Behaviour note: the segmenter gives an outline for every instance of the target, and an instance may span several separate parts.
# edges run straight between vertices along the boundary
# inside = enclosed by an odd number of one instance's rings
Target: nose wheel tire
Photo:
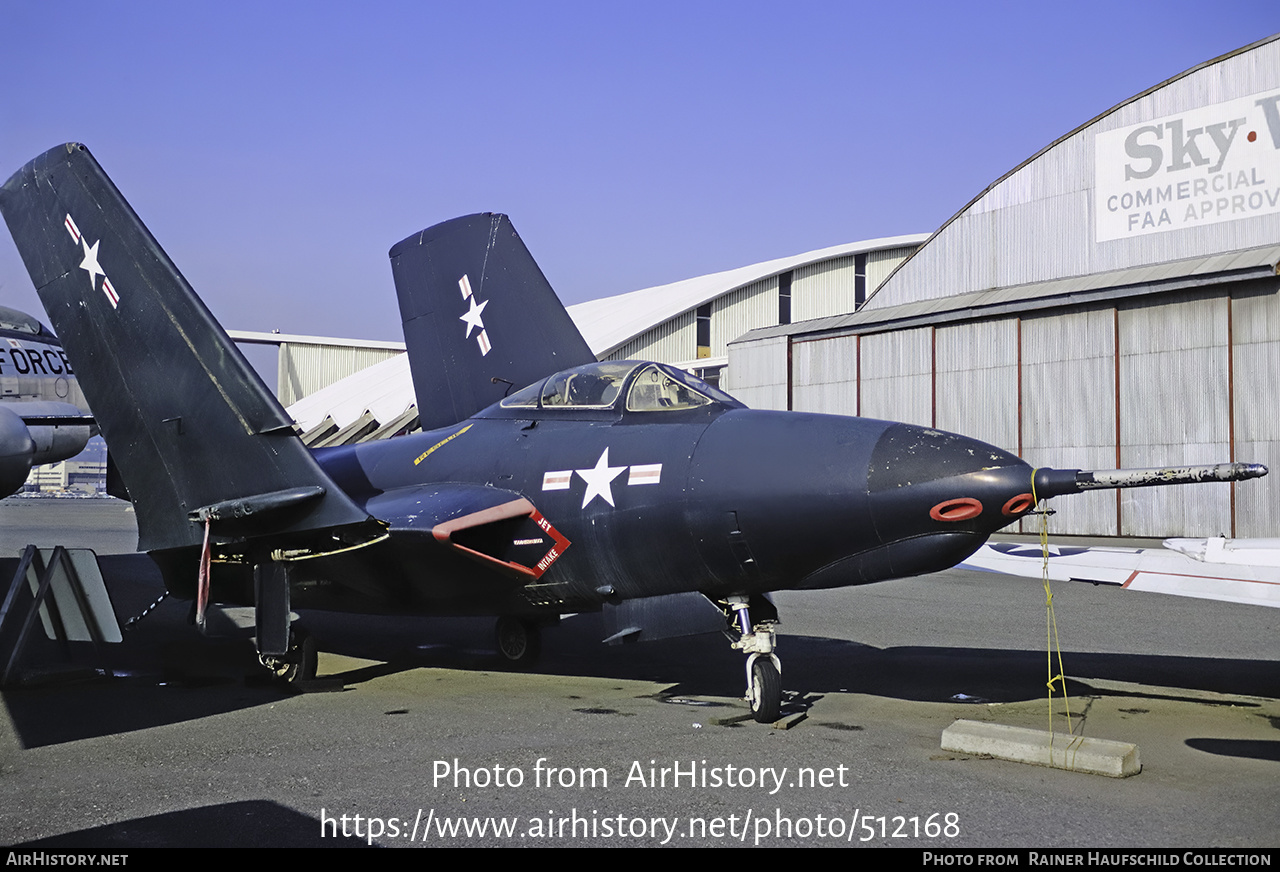
[[[755,720],[760,723],[773,723],[779,719],[781,704],[781,680],[777,668],[770,657],[762,656],[756,658],[751,668],[751,680],[749,702]]]
[[[495,629],[495,640],[499,655],[508,667],[516,669],[531,668],[539,658],[541,645],[540,626],[531,622],[505,616],[498,619]]]
[[[781,695],[780,662],[775,654],[777,613],[771,602],[763,598],[756,606],[762,613],[759,620],[753,622],[750,596],[743,594],[729,596],[723,602],[731,630],[736,626],[740,634],[738,639],[732,643],[732,647],[748,655],[746,663],[746,699],[756,721],[760,723],[773,723],[779,719],[781,708]]]

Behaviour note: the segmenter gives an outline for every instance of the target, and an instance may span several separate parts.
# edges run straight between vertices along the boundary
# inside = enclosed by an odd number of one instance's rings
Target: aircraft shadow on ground
[[[15,845],[14,849],[109,852],[114,850],[125,851],[142,848],[201,848],[250,847],[273,848],[300,847],[349,848],[367,847],[366,840],[337,837],[321,838],[321,821],[273,802],[265,801],[243,801],[159,814],[81,830]]]
[[[816,692],[833,690],[835,682],[850,691],[916,701],[950,701],[958,693],[992,702],[1010,702],[1043,697],[1049,672],[1045,651],[923,646],[909,646],[880,649],[839,640],[802,637],[787,639],[784,685],[809,686]],[[1063,652],[1063,668],[1067,676],[1219,693],[1280,698],[1280,678],[1273,662],[1158,655]],[[1070,691],[1098,695],[1098,690],[1069,684]]]
[[[916,646],[878,648],[843,639],[788,635],[780,637],[784,689],[805,698],[835,692],[863,693],[911,701],[938,702],[1015,702],[1042,698],[1048,673],[1045,652],[1030,650]],[[601,633],[591,622],[574,619],[544,632],[544,654],[535,671],[547,674],[640,680],[669,685],[666,695],[738,698],[742,695],[742,658],[717,634],[615,646],[600,645]],[[1087,684],[1089,678],[1184,690],[1280,698],[1280,679],[1273,662],[1177,656],[1063,652],[1065,672],[1086,682],[1068,681],[1071,693],[1096,696],[1123,692],[1099,689]],[[316,627],[324,650],[384,661],[404,669],[420,666],[471,669],[501,669],[488,634],[491,620],[479,619],[466,629],[434,619],[397,619],[400,628],[376,634],[353,625],[348,615],[343,621]],[[415,639],[436,639],[440,645],[414,651]],[[361,679],[354,672],[343,679],[353,684]]]
[[[12,689],[3,695],[21,744],[29,748],[183,722],[278,701],[288,691],[266,680],[249,639],[201,638],[185,621],[187,604],[166,602],[111,658],[137,672],[130,679]],[[902,700],[930,702],[1014,702],[1043,698],[1047,669],[1044,651],[949,647],[907,646],[882,649],[848,640],[806,636],[782,636],[780,650],[784,665],[783,688],[802,701],[833,693],[862,693]],[[544,656],[535,671],[545,674],[647,681],[665,685],[662,697],[717,697],[732,701],[742,697],[742,659],[721,636],[707,635],[617,646],[601,646],[599,630],[589,621],[568,621],[545,632]],[[340,691],[389,674],[424,667],[477,670],[501,669],[491,638],[492,619],[414,619],[310,613],[303,615],[324,651],[376,661],[355,665],[311,689]],[[1170,656],[1064,652],[1065,671],[1071,677],[1280,699],[1280,679],[1272,662]],[[1249,749],[1206,739],[1210,753],[1269,755],[1268,749]],[[1070,680],[1070,693],[1091,696],[1120,693],[1143,696],[1143,690],[1102,690]]]
[[[117,618],[123,630],[123,641],[95,650],[89,642],[57,643],[49,640],[36,624],[18,659],[15,674],[19,680],[3,690],[3,700],[23,748],[38,747],[191,720],[280,700],[281,692],[259,666],[251,638],[212,638],[201,635],[190,622],[191,603],[166,598],[131,629],[125,626],[129,618],[139,615],[165,591],[157,569],[145,554],[100,558]],[[0,561],[0,578],[7,582],[17,561]],[[108,671],[116,680],[97,677]]]
[[[1215,755],[1280,762],[1280,741],[1207,738],[1188,739],[1185,744],[1194,749]]]
[[[22,748],[33,748],[196,720],[237,710],[280,701],[282,691],[263,682],[247,683],[243,678],[211,677],[202,680],[193,678],[179,682],[136,679],[110,680],[103,678],[92,680],[7,690],[1,695]]]

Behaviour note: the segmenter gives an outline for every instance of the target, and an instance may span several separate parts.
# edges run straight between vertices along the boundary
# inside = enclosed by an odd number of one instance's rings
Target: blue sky
[[[1280,31],[1277,2],[1045,3],[410,3],[62,2],[56,5],[7,1],[0,16],[6,36],[0,127],[0,176],[68,139],[85,142],[226,327],[398,340],[400,327],[386,253],[393,243],[437,221],[476,211],[506,211],[565,302],[572,303],[849,241],[935,229],[989,183],[1061,135],[1134,94],[1201,62]],[[13,244],[5,233],[0,241],[0,303],[42,314]]]

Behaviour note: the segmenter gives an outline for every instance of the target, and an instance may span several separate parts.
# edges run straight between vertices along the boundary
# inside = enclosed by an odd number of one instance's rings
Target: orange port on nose
[[[983,509],[982,503],[977,499],[966,497],[948,500],[940,503],[931,508],[929,513],[931,518],[937,521],[950,522],[955,522],[967,520],[976,517],[982,513]]]
[[[1027,493],[1023,493],[1009,499],[1002,508],[1002,514],[1009,517],[1015,517],[1023,514],[1031,510],[1034,506],[1035,502],[1031,494]]]

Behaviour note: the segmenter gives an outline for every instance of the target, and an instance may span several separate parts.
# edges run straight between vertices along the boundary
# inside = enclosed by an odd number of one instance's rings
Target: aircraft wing
[[[1051,580],[1083,581],[1135,590],[1280,608],[1280,540],[1232,540],[1219,537],[1205,540],[1169,539],[1163,548],[1049,545],[1048,576]],[[988,542],[959,566],[1032,578],[1042,578],[1043,560],[1041,545],[1034,543]]]
[[[86,148],[70,142],[35,158],[0,186],[0,209],[53,325],[66,344],[66,350],[129,492],[136,498],[141,551],[200,547],[206,522],[225,528],[228,535],[310,533],[322,540],[330,529],[366,524],[368,516],[333,484],[295,434],[291,420]]]
[[[95,422],[94,418],[90,415],[77,414],[73,415],[29,414],[19,410],[17,413],[23,422],[29,425],[44,426],[93,426]]]

